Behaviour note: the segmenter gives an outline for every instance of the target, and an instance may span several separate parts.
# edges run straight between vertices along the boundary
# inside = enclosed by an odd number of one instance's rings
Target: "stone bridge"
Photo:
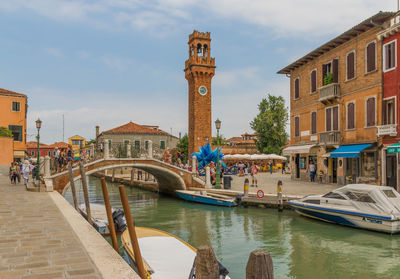
[[[86,175],[89,175],[93,173],[110,169],[129,167],[143,170],[152,175],[156,178],[160,192],[174,193],[175,191],[180,189],[183,190],[190,187],[197,187],[204,188],[204,182],[188,171],[152,158],[145,159],[141,158],[104,158],[85,164]],[[70,182],[69,171],[67,171],[44,177],[47,190],[55,190],[62,194],[68,189]],[[73,175],[75,181],[81,178],[79,167],[75,167],[73,170]]]

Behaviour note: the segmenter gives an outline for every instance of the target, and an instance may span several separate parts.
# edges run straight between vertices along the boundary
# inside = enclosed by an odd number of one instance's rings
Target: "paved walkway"
[[[26,192],[24,185],[11,185],[3,167],[0,171],[0,278],[5,279],[9,278],[16,279],[24,278],[28,279],[63,278],[83,278],[87,279],[102,278],[98,270],[83,247],[79,239],[65,218],[47,193]]]
[[[258,179],[258,187],[249,187],[249,193],[256,193],[259,189],[263,190],[265,194],[277,194],[277,184],[278,180],[281,180],[283,184],[282,189],[284,195],[297,196],[304,196],[312,194],[323,194],[328,192],[341,186],[333,184],[320,184],[315,182],[299,181],[292,180],[289,174],[273,173],[272,175],[269,173],[259,173],[257,177]],[[233,178],[232,185],[232,190],[243,191],[244,180],[248,178],[251,186],[252,180],[250,175],[240,177],[236,175],[231,177]]]

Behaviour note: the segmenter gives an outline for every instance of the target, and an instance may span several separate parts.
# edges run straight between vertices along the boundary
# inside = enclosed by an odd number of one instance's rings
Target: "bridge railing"
[[[164,157],[163,156],[165,149],[161,149],[159,146],[153,145],[152,146],[152,147],[138,147],[133,144],[115,143],[111,143],[111,145],[109,148],[109,153],[110,157],[117,158],[149,158],[149,149],[151,148],[152,150],[152,158],[160,160]],[[130,149],[131,156],[128,156],[129,151]]]

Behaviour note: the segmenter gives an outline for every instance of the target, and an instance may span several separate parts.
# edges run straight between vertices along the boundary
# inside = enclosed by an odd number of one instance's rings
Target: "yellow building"
[[[86,143],[86,140],[82,137],[78,135],[76,135],[74,136],[69,138],[68,141],[69,145],[71,146],[74,153],[74,157],[75,159],[79,159],[80,157],[80,153],[83,147],[85,147]]]
[[[28,106],[27,101],[27,96],[23,94],[14,92],[4,89],[0,88],[0,127],[5,127],[12,131],[14,141],[13,148],[13,156],[14,160],[21,161],[25,158],[26,145],[26,128],[27,118],[26,120]]]

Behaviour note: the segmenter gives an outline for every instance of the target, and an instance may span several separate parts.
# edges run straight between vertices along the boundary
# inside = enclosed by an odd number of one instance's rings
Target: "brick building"
[[[226,140],[227,144],[227,145],[223,146],[223,153],[226,154],[255,154],[259,153],[255,142],[255,139],[257,135],[255,133],[251,134],[247,133],[243,133],[240,137],[233,137]]]
[[[283,155],[290,155],[290,163],[293,179],[308,179],[307,170],[309,162],[313,161],[317,167],[317,172],[323,181],[337,183],[342,185],[351,181],[355,182],[380,183],[380,146],[377,135],[377,126],[381,123],[382,101],[382,44],[377,41],[377,35],[382,29],[381,25],[393,16],[392,12],[379,12],[299,59],[277,73],[290,75],[290,101],[291,145],[283,150]]]
[[[195,30],[189,37],[188,46],[189,44],[189,57],[185,64],[185,77],[188,82],[188,99],[189,103],[188,107],[189,111],[188,148],[189,155],[198,151],[200,146],[202,146],[211,140],[212,119],[211,112],[211,81],[215,73],[215,58],[211,58],[211,50],[210,46],[211,42],[210,32],[203,33]]]
[[[15,92],[0,88],[0,127],[5,127],[12,131],[14,141],[13,146],[13,156],[14,160],[19,161],[23,160],[25,156],[26,148],[26,137],[27,113],[28,107],[27,96],[23,94]]]

